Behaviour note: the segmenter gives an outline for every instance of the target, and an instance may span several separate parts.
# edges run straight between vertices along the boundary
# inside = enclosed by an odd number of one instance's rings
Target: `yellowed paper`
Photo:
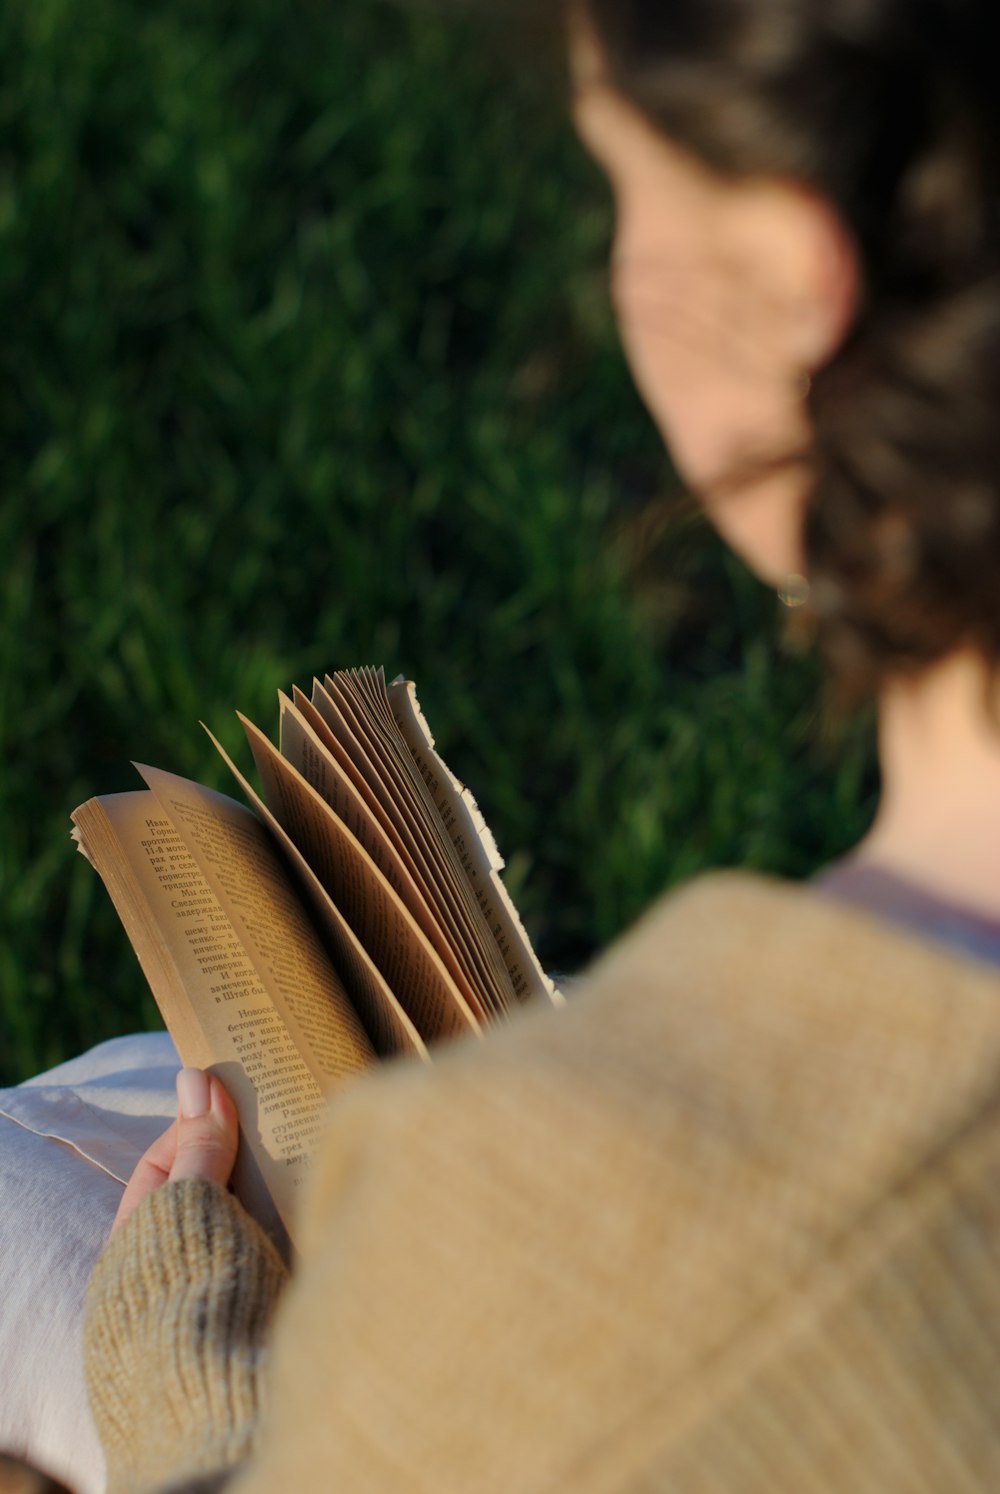
[[[426,1060],[427,1052],[423,1039],[312,868],[276,817],[252,787],[210,731],[204,728],[253,808],[267,827],[298,874],[320,926],[327,938],[355,1006],[380,1057],[413,1055]]]
[[[319,1079],[303,1056],[266,983],[237,934],[230,915],[187,844],[151,792],[141,791],[96,799],[77,810],[74,819],[88,855],[104,879],[184,1063],[218,1072],[234,1098],[241,1121],[241,1152],[235,1179],[238,1192],[262,1224],[279,1238],[291,1227],[295,1193],[306,1175],[312,1146],[323,1116],[323,1098]],[[374,1057],[370,1050],[359,1053],[350,1073]]]
[[[516,911],[499,875],[504,861],[470,791],[450,771],[434,748],[434,740],[418,705],[414,684],[400,678],[387,687],[390,706],[399,728],[433,796],[443,823],[455,847],[485,919],[492,929],[519,999],[526,1000],[539,995],[561,1005],[562,998],[539,964]]]
[[[338,760],[296,706],[281,695],[280,752],[316,790],[367,851],[406,906],[438,954],[474,1012],[482,1007],[482,978],[463,923],[412,836],[407,842],[393,829],[385,829],[381,813],[373,811],[342,770]]]
[[[295,890],[266,830],[248,809],[225,796],[160,769],[136,765],[209,884],[232,925],[232,971],[217,959],[213,1001],[220,1008],[238,998],[248,962],[291,1033],[308,1067],[321,1087],[356,1073],[374,1061],[375,1054],[340,979],[296,895]]]
[[[370,783],[400,827],[400,834],[412,835],[449,910],[454,924],[461,931],[462,947],[482,1005],[494,1017],[504,1016],[514,998],[505,971],[484,930],[480,914],[449,842],[436,822],[436,811],[421,777],[397,735],[395,741],[351,676],[343,673],[326,678],[323,694],[316,702],[324,713],[330,701],[336,713],[334,719],[360,746],[359,766],[370,775]]]
[[[465,1031],[478,1031],[478,1020],[412,916],[363,847],[317,793],[252,723],[241,716],[270,809],[301,851],[427,1043]]]
[[[367,702],[373,716],[379,723],[379,729],[389,749],[402,764],[416,788],[457,887],[468,910],[470,926],[476,930],[498,999],[506,1009],[519,995],[496,939],[486,927],[465,864],[451,835],[441,833],[446,827],[442,824],[438,805],[392,712],[383,672],[367,667],[353,671],[345,677]]]

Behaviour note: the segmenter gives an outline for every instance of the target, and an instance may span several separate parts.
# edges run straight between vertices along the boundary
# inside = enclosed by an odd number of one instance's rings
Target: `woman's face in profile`
[[[574,120],[581,139],[609,179],[615,199],[615,230],[609,285],[626,356],[638,388],[685,482],[703,498],[714,525],[760,576],[774,583],[802,568],[799,538],[806,481],[801,465],[744,484],[729,496],[711,496],[714,487],[747,462],[801,448],[810,436],[804,403],[804,365],[795,358],[781,302],[795,267],[788,256],[783,189],[757,180],[749,184],[727,182],[664,137],[602,78],[599,55],[581,34],[573,42]]]

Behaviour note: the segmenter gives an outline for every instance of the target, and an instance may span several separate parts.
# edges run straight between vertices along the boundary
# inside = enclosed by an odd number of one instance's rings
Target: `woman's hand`
[[[227,1184],[234,1165],[238,1142],[238,1122],[234,1104],[220,1080],[199,1069],[186,1067],[177,1074],[178,1116],[139,1161],[127,1185],[112,1226],[112,1235],[146,1196],[166,1182],[197,1178]]]

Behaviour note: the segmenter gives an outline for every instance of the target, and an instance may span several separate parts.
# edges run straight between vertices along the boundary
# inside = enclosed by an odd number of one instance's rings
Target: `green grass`
[[[93,793],[134,786],[131,757],[224,785],[198,718],[236,747],[235,707],[272,726],[275,690],[330,668],[371,661],[413,676],[445,757],[473,787],[509,861],[509,883],[547,965],[574,969],[667,885],[712,866],[737,864],[802,876],[845,847],[864,827],[872,792],[870,741],[860,726],[831,750],[820,742],[816,661],[782,651],[775,603],[700,525],[677,524],[662,547],[657,580],[636,568],[631,538],[649,501],[669,503],[676,483],[627,378],[605,299],[608,195],[575,142],[541,69],[518,77],[489,34],[465,18],[361,2],[152,0],[16,0],[0,12],[0,464],[0,732],[0,1079],[15,1080],[102,1038],[159,1020],[102,887],[68,842],[68,811]]]

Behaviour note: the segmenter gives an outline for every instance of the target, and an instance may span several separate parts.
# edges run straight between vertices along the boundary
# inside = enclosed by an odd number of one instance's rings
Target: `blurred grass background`
[[[575,969],[665,886],[712,866],[740,864],[800,877],[843,849],[866,825],[873,787],[869,730],[859,722],[831,748],[820,726],[817,661],[782,649],[775,603],[696,521],[669,525],[654,567],[636,538],[677,498],[669,464],[627,378],[605,297],[608,193],[574,139],[552,79],[472,17],[360,0],[145,0],[12,0],[0,10],[1,626],[0,631],[0,1080],[13,1081],[115,1033],[159,1024],[154,1006],[101,885],[68,841],[68,812],[91,794],[135,786],[131,757],[225,786],[198,718],[238,750],[235,707],[272,728],[276,690],[330,669],[371,661],[413,677],[445,758],[472,785],[508,859],[508,882],[548,968]]]

